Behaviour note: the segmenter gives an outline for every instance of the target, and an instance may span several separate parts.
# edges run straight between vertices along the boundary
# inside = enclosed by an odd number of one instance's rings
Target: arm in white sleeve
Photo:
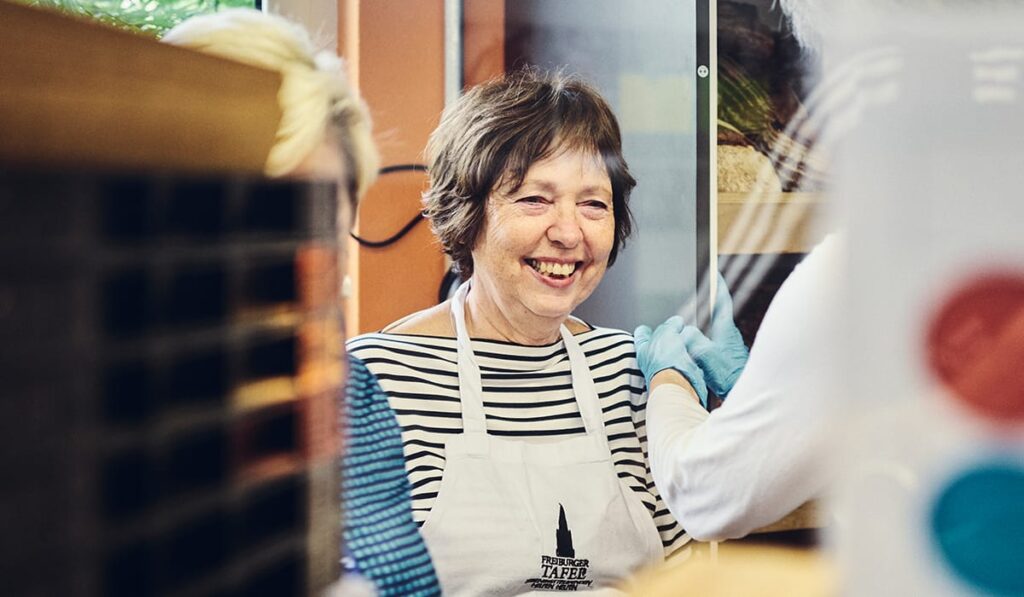
[[[830,319],[836,297],[833,276],[838,261],[836,241],[829,238],[801,263],[783,285],[767,313],[745,369],[724,404],[709,415],[679,386],[661,385],[650,393],[647,410],[647,426],[652,474],[665,503],[690,535],[701,540],[736,538],[778,520],[821,491],[825,482],[820,460],[828,433],[827,406],[836,363],[830,347],[835,340]]]

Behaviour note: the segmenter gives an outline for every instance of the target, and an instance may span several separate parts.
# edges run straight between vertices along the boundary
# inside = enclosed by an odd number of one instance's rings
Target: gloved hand
[[[707,388],[704,375],[700,368],[687,352],[683,331],[685,326],[682,317],[674,316],[665,321],[652,332],[648,326],[642,325],[636,328],[634,335],[638,365],[643,373],[649,388],[654,375],[665,369],[674,369],[684,376],[689,382],[706,408],[707,404]]]
[[[733,320],[733,305],[731,296],[723,278],[719,273],[717,295],[709,331],[710,339],[694,326],[686,326],[682,333],[686,349],[690,356],[702,370],[707,386],[719,397],[724,399],[731,390],[746,364],[749,354],[741,335]]]

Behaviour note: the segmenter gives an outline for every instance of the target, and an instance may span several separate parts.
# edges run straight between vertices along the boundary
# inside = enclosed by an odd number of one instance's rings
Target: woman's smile
[[[536,278],[542,283],[554,288],[565,288],[571,286],[578,278],[577,273],[583,269],[583,261],[558,259],[526,258],[524,263],[534,271]]]

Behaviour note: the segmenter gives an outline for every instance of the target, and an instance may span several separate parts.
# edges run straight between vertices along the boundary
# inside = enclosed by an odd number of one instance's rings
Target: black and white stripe
[[[415,522],[423,525],[438,493],[445,465],[444,444],[449,437],[462,432],[455,338],[373,333],[351,339],[346,347],[376,375],[389,400],[401,428],[407,471],[412,488],[412,505]],[[489,434],[540,442],[583,434],[584,428],[572,390],[569,360],[563,342],[542,346],[527,346],[492,340],[472,340],[473,348],[482,376],[484,407]],[[648,465],[645,426],[646,396],[644,378],[637,366],[632,336],[622,331],[597,327],[576,336],[586,356],[595,383],[617,474],[636,492],[652,514],[668,555],[690,540],[661,501],[653,482]]]

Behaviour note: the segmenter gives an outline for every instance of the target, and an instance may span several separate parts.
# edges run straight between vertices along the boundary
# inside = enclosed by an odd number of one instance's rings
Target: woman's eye
[[[609,206],[606,202],[599,200],[589,200],[582,203],[585,207],[598,209],[603,210],[608,210]]]
[[[531,204],[532,205],[538,204],[542,204],[546,202],[545,198],[540,196],[529,196],[517,200],[517,203]]]

